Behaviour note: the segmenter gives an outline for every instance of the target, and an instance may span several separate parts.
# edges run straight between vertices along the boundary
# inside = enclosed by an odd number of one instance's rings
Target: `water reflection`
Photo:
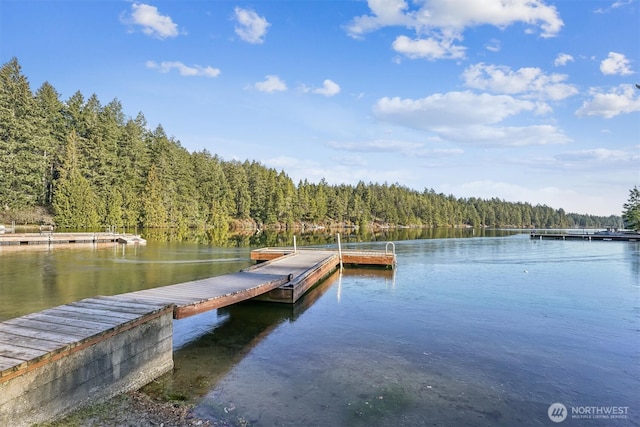
[[[142,390],[149,394],[161,398],[192,400],[203,396],[247,354],[283,322],[293,322],[330,288],[341,275],[337,271],[311,290],[294,305],[252,301],[248,301],[182,320],[174,321],[174,370],[151,383]]]
[[[142,230],[142,236],[148,240],[158,242],[188,242],[211,245],[219,247],[274,247],[291,246],[295,235],[300,246],[332,245],[336,244],[336,233],[340,233],[342,242],[346,244],[351,243],[380,242],[427,239],[486,237],[496,237],[522,233],[524,230],[503,230],[474,228],[407,228],[374,230],[368,229],[338,228],[330,229],[323,228],[309,231],[291,230],[280,231],[272,230],[265,230],[258,232],[254,230],[248,230],[231,232],[214,229],[205,230],[191,229],[184,230],[172,229],[150,229]]]
[[[295,304],[284,304],[255,301],[248,301],[174,322],[174,370],[145,387],[143,391],[157,398],[196,400],[204,395],[251,351],[283,323],[293,323],[320,298],[337,283],[338,293],[337,298],[340,299],[340,283],[343,275],[348,276],[377,277],[387,283],[395,283],[395,270],[377,269],[349,269],[341,273],[337,270],[307,293]]]

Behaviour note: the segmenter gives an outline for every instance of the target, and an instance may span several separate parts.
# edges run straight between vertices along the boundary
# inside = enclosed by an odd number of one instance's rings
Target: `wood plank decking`
[[[396,264],[396,258],[395,253],[390,251],[360,250],[347,249],[341,251],[343,264],[347,264],[357,266],[380,266],[390,268],[394,268]],[[276,259],[282,256],[292,254],[296,252],[330,252],[337,254],[336,250],[329,251],[321,249],[308,249],[296,250],[293,248],[263,248],[251,251],[251,259],[260,262]]]
[[[313,271],[328,258],[335,256],[335,252],[325,251],[302,251],[297,254],[277,259],[267,263],[259,264],[236,273],[167,286],[132,292],[115,296],[123,301],[133,300],[139,302],[145,301],[175,303],[174,318],[179,319],[203,312],[222,307],[255,297],[292,282],[300,281],[302,277],[309,277],[309,271]],[[337,260],[332,267],[338,266]]]
[[[129,302],[125,303],[117,297],[103,297],[90,298],[27,315],[0,323],[0,383],[45,364],[69,355],[114,335],[138,325],[141,319],[152,318],[174,308],[170,303],[147,301],[143,303]]]
[[[102,232],[94,233],[59,233],[46,231],[39,233],[20,233],[0,234],[0,246],[42,245],[78,243],[115,243],[138,244],[144,244],[147,242],[138,235]]]

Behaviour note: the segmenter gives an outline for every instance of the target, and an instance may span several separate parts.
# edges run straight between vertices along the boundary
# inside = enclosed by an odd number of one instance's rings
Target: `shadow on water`
[[[340,282],[341,275],[337,270],[326,279],[312,289],[295,304],[284,304],[255,301],[248,301],[174,322],[174,369],[143,388],[144,392],[156,398],[163,399],[194,401],[206,395],[217,382],[223,377],[249,353],[283,323],[295,322],[309,308],[332,287]],[[344,270],[343,275],[374,275],[391,281],[395,274],[393,270],[373,269]]]

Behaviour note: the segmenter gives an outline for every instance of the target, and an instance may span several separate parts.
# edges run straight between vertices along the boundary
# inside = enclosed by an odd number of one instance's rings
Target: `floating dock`
[[[12,246],[27,245],[44,245],[59,244],[82,243],[114,243],[137,244],[146,244],[146,240],[139,235],[110,233],[106,232],[90,233],[59,233],[46,231],[38,233],[20,233],[0,234],[0,246],[8,245]]]
[[[640,234],[636,233],[591,233],[589,234],[585,233],[581,234],[575,233],[531,233],[531,239],[544,240],[575,240],[598,241],[617,241],[636,242],[640,242]]]
[[[289,282],[273,290],[256,297],[255,300],[294,304],[323,278],[337,268],[344,265],[356,267],[371,267],[396,268],[396,257],[394,251],[360,251],[352,250],[328,251],[320,249],[311,249],[297,250],[293,248],[263,248],[251,252],[251,259],[266,264],[298,256],[300,254],[316,254],[320,256],[320,261],[302,274],[296,277]],[[263,264],[258,264],[255,268],[259,268]]]
[[[372,251],[262,249],[252,252],[251,258],[261,263],[236,273],[173,285],[110,296],[98,296],[13,319],[0,323],[0,425],[25,426],[50,421],[80,407],[143,386],[173,368],[172,347],[172,319],[182,318],[257,297],[272,301],[293,303],[327,276],[344,265],[380,266],[393,268],[396,264],[395,253]]]

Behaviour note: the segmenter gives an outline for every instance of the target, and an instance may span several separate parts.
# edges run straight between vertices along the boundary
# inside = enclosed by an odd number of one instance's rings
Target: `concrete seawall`
[[[20,427],[53,420],[81,407],[111,398],[117,394],[137,389],[173,368],[172,346],[173,318],[173,305],[160,308],[156,307],[148,308],[148,312],[126,323],[88,337],[71,348],[62,347],[13,368],[3,370],[0,379],[0,426]]]

